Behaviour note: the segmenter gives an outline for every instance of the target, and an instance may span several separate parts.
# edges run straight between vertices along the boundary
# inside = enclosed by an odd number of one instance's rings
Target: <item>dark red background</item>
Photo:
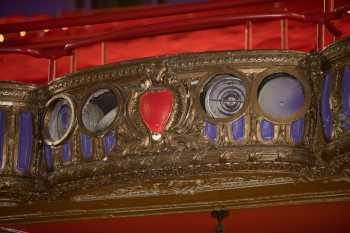
[[[244,49],[244,25],[235,26],[173,34],[127,40],[107,42],[107,64],[120,61],[153,56],[169,55],[182,53],[212,51]],[[83,25],[79,27],[71,27],[64,31],[59,28],[46,32],[40,31],[28,32],[24,38],[15,33],[6,34],[4,43],[0,44],[0,47],[29,47],[34,48],[39,47],[44,43],[53,43],[76,40],[78,38],[86,38],[106,32],[122,30],[131,30],[136,26],[144,25],[144,27],[152,23],[163,22],[185,18],[204,17],[208,15],[229,13],[233,15],[245,13],[251,14],[265,12],[279,12],[284,11],[300,13],[323,11],[323,0],[314,0],[308,1],[298,0],[290,1],[282,0],[273,3],[253,5],[228,9],[222,9],[217,12],[202,12],[194,14],[186,14],[171,16],[123,21],[91,25]],[[29,56],[17,54],[0,54],[0,69],[2,74],[0,80],[14,80],[33,83],[47,83],[48,65],[48,60],[35,58]],[[307,52],[316,49],[316,24],[288,20],[288,32],[289,49]],[[280,19],[268,22],[253,23],[252,49],[279,49],[281,46]],[[76,50],[77,64],[77,70],[101,64],[101,44],[90,45]],[[333,22],[343,34],[339,39],[350,34],[350,14],[342,19]],[[69,56],[57,59],[56,78],[69,72]],[[0,23],[25,22],[29,20],[38,20],[48,18],[48,16],[38,16],[30,18],[19,16],[0,18]],[[347,3],[346,0],[335,0],[335,7]],[[326,33],[326,45],[333,41],[330,33]]]
[[[249,209],[231,210],[228,218],[224,220],[224,229],[226,233],[296,233],[300,232],[307,233],[345,233],[350,232],[350,203],[346,202],[338,202],[340,203],[314,204],[284,207],[276,207]],[[209,212],[204,213],[196,213],[174,214],[155,216],[134,217],[109,219],[70,221],[53,223],[44,223],[27,225],[13,226],[14,228],[34,233],[66,233],[70,232],[74,233],[78,232],[91,233],[99,232],[118,233],[124,232],[137,233],[177,233],[181,232],[196,233],[214,233],[216,221],[211,217]]]

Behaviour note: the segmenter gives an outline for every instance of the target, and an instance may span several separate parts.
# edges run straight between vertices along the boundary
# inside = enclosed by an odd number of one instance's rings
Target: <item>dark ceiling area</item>
[[[48,15],[52,17],[58,17],[65,14],[75,12],[80,12],[82,11],[87,12],[93,10],[97,10],[115,8],[135,6],[143,6],[152,5],[167,4],[188,3],[203,2],[207,2],[207,0],[52,0],[48,1],[44,0],[2,0],[0,10],[0,17],[3,17],[15,15],[25,16],[44,15]]]

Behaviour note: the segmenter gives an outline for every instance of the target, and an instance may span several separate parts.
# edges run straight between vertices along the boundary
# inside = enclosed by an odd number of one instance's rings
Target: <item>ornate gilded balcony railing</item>
[[[262,50],[213,52],[149,58],[106,65],[70,74],[52,81],[47,85],[39,86],[7,82],[1,82],[0,99],[1,205],[0,222],[39,221],[64,218],[147,214],[229,208],[343,200],[349,200],[349,116],[350,42],[348,38],[331,45],[319,52],[308,53],[283,50]]]

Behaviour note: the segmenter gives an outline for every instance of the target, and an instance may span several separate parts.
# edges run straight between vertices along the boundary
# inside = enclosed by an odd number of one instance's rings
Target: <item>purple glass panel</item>
[[[0,166],[1,166],[3,158],[3,145],[4,141],[5,127],[5,113],[4,111],[0,111]]]
[[[33,131],[32,126],[32,114],[29,112],[21,112],[20,115],[20,129],[19,134],[18,155],[17,168],[22,171],[28,170],[29,168],[30,163],[32,154],[32,140],[33,136],[32,131]]]
[[[330,140],[332,136],[333,127],[332,126],[332,114],[330,106],[330,98],[331,88],[332,76],[330,72],[328,72],[324,80],[323,85],[322,95],[321,104],[321,115],[323,123],[323,129],[324,135],[327,140]]]
[[[349,130],[350,128],[350,65],[349,65],[345,68],[344,73],[342,79],[342,99],[343,117],[343,126],[344,128]]]
[[[62,155],[63,161],[69,161],[71,157],[70,142],[68,141],[64,143],[62,149]]]
[[[205,134],[208,138],[209,140],[214,141],[216,139],[217,129],[216,125],[209,122],[206,122],[205,127]]]
[[[44,147],[45,159],[47,167],[48,172],[53,170],[53,157],[52,150],[50,146],[45,144]]]
[[[295,78],[289,74],[279,73],[280,74],[275,74],[265,79],[260,87],[258,100],[261,108],[264,112],[269,114],[274,117],[287,117],[295,113],[299,110],[304,106],[304,91],[302,86],[300,82]]]
[[[89,159],[92,157],[93,150],[92,145],[92,140],[90,136],[83,134],[80,135],[81,143],[81,147],[84,158]]]
[[[70,109],[68,105],[63,105],[59,112],[59,116],[61,116],[62,124],[62,126],[65,130],[68,129],[70,121],[71,116],[70,111]],[[62,151],[62,155],[63,161],[69,161],[71,157],[70,142],[68,141],[66,141],[63,146]]]
[[[261,136],[264,140],[272,140],[274,137],[274,124],[271,122],[264,119],[260,122],[260,126]]]
[[[290,135],[294,142],[295,143],[297,143],[301,141],[303,137],[304,131],[304,118],[302,118],[297,120],[293,122],[292,122],[291,126],[291,130]]]
[[[236,119],[233,123],[232,121],[232,135],[235,141],[236,140],[240,140],[244,138],[245,134],[245,119],[242,115],[242,117],[237,120]]]
[[[108,134],[104,136],[103,140],[104,146],[104,150],[106,154],[110,154],[108,153],[112,152],[113,148],[115,145],[117,141],[117,140],[115,136],[112,132],[109,132]]]
[[[70,121],[71,115],[70,111],[71,111],[69,106],[67,105],[63,105],[58,114],[61,118],[62,123],[62,127],[66,130],[68,129]]]

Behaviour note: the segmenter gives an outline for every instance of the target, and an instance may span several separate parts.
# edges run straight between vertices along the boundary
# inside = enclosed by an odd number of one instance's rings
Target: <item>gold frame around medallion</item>
[[[228,123],[233,121],[245,115],[247,109],[251,103],[251,84],[252,80],[249,80],[248,75],[235,69],[231,67],[226,66],[219,68],[208,67],[208,72],[202,77],[197,86],[195,97],[196,106],[204,118],[208,121],[215,124],[218,123]],[[210,82],[216,76],[222,74],[226,74],[230,75],[241,80],[246,90],[246,94],[244,103],[241,109],[236,113],[226,118],[214,118],[209,116],[200,102],[201,94],[206,84]]]
[[[275,67],[268,69],[261,73],[257,75],[255,82],[253,82],[252,95],[252,100],[255,111],[260,115],[265,117],[268,120],[274,123],[278,124],[282,123],[283,124],[287,124],[300,118],[305,115],[306,111],[310,108],[311,100],[311,89],[308,81],[307,81],[305,72],[303,72],[297,67]],[[297,79],[301,84],[303,89],[304,95],[304,103],[303,107],[293,114],[289,116],[284,118],[280,117],[275,117],[270,114],[263,111],[260,106],[258,100],[259,95],[258,91],[260,86],[263,81],[271,75],[280,73],[285,73],[290,75]]]
[[[77,119],[79,128],[82,132],[82,133],[86,134],[90,136],[102,136],[113,129],[118,122],[121,117],[120,115],[125,111],[125,98],[124,98],[121,90],[118,86],[114,84],[113,86],[109,85],[101,84],[97,84],[94,88],[84,91],[83,95],[84,97],[78,102],[77,107],[78,115]],[[117,112],[116,116],[113,120],[112,123],[105,128],[101,130],[94,132],[91,131],[84,126],[82,119],[82,111],[87,101],[90,97],[92,95],[97,91],[99,90],[103,90],[104,89],[109,90],[114,94],[117,99]]]
[[[46,144],[51,146],[55,146],[59,145],[65,141],[71,134],[73,130],[76,126],[75,127],[76,117],[76,105],[73,96],[69,94],[65,94],[61,93],[61,94],[56,95],[49,99],[45,105],[46,110],[44,114],[43,121],[43,127],[44,125],[42,132],[43,138]],[[71,120],[68,128],[64,134],[60,139],[55,140],[49,139],[51,138],[49,135],[48,129],[49,125],[49,119],[52,113],[53,108],[50,104],[54,104],[61,99],[62,99],[67,101],[71,110]]]
[[[129,97],[127,101],[126,121],[132,127],[134,131],[139,132],[139,136],[143,137],[143,143],[148,144],[152,144],[152,142],[158,144],[165,140],[163,136],[167,137],[170,133],[169,131],[174,125],[174,127],[184,120],[183,118],[185,117],[183,97],[184,91],[182,85],[178,85],[178,83],[171,83],[171,80],[166,80],[167,76],[168,77],[176,75],[168,72],[170,71],[165,67],[158,67],[159,70],[149,70],[148,72],[155,75],[146,74],[143,78],[139,80],[135,80],[137,84],[133,84],[134,89],[129,91]],[[143,121],[139,109],[141,96],[145,93],[160,90],[165,90],[167,89],[172,92],[173,98],[172,110],[169,117],[164,129],[162,133],[162,138],[159,142],[155,142],[152,138],[152,132],[146,125]]]

